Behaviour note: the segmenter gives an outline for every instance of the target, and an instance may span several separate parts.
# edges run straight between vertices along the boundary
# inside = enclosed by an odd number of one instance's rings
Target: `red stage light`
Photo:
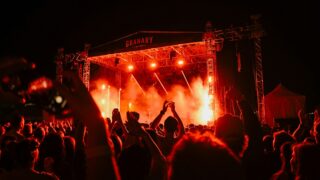
[[[128,64],[128,70],[131,71],[134,69],[134,66],[130,64],[129,66]]]
[[[35,69],[36,68],[36,64],[35,63],[31,63],[31,69]]]
[[[153,61],[150,65],[151,70],[152,69],[155,69],[157,66],[158,65],[154,62]]]
[[[180,59],[177,61],[177,63],[179,66],[183,66],[184,64],[184,60]]]

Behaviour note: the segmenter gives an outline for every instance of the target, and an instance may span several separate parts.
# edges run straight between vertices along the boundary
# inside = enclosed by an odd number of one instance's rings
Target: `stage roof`
[[[112,68],[117,68],[125,71],[129,63],[130,64],[144,68],[148,67],[148,63],[155,62],[160,66],[158,67],[173,66],[175,62],[174,60],[178,58],[184,58],[186,64],[205,63],[206,50],[204,41],[203,40],[203,32],[194,32],[172,31],[141,31],[134,33],[107,43],[91,48],[89,52],[89,61],[104,66]]]

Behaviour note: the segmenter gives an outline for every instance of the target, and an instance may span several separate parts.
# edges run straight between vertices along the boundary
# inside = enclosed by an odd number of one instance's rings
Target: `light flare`
[[[133,71],[134,67],[131,63],[129,66],[128,64],[128,68],[129,72]]]
[[[157,66],[158,65],[154,62],[153,61],[150,65],[151,70],[152,69],[155,69]]]
[[[105,90],[106,88],[106,84],[102,84],[101,87],[102,90]]]

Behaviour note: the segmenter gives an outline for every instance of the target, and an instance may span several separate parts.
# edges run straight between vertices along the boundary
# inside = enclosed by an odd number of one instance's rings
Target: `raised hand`
[[[167,101],[164,101],[162,111],[162,113],[165,113],[167,110],[169,105],[169,101],[165,100]]]
[[[87,126],[89,131],[88,136],[86,147],[87,163],[87,175],[86,179],[120,179],[116,163],[113,152],[111,139],[109,138],[110,136],[107,126],[104,120],[101,115],[100,111],[94,101],[92,97],[80,79],[77,75],[71,72],[64,72],[65,82],[64,80],[64,84],[55,83],[56,87],[61,94],[67,99],[68,103],[71,108],[74,115],[77,119],[82,122]]]
[[[168,106],[169,106],[172,112],[172,113],[176,112],[175,107],[175,102],[170,102]]]
[[[306,119],[306,115],[304,110],[302,109],[301,108],[298,112],[298,117],[301,125],[302,123],[304,126]]]

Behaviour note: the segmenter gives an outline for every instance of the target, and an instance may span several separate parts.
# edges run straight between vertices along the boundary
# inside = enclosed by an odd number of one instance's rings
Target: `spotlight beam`
[[[156,73],[154,73],[155,76],[162,87],[166,94],[167,96],[168,94],[168,93],[166,89],[162,83],[160,79]]]
[[[181,70],[181,72],[187,85],[188,85],[189,91],[190,89],[191,94],[193,94],[192,88],[191,87],[185,75],[183,70]]]
[[[131,74],[131,77],[135,82],[138,86],[142,92],[145,97],[146,94],[145,92],[137,80],[134,76],[135,75]]]
[[[118,108],[120,112],[121,102],[121,90],[123,89],[119,88],[118,95]]]
[[[180,55],[181,55],[183,54],[179,51],[173,46],[171,48],[177,53]]]
[[[107,107],[106,112],[106,116],[107,118],[109,114],[110,116],[110,111],[109,113],[110,109],[110,87],[108,84],[107,95]]]

